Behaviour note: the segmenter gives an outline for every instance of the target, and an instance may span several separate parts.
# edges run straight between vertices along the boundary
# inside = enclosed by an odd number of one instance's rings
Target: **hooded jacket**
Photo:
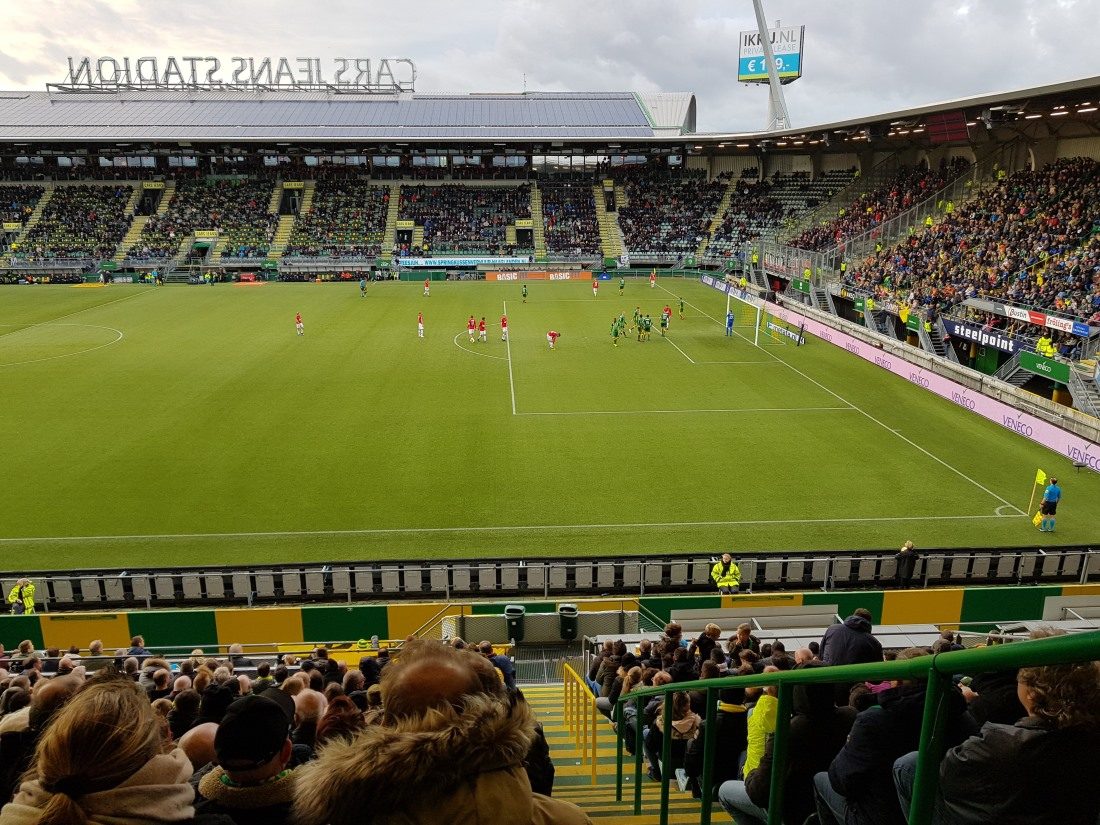
[[[572,804],[533,793],[523,764],[535,737],[535,719],[528,705],[522,701],[504,702],[488,695],[465,696],[461,712],[451,707],[434,708],[419,716],[366,728],[350,741],[334,741],[326,746],[315,761],[298,769],[292,822],[301,825],[430,825],[443,821],[455,825],[592,825],[590,818]]]
[[[826,630],[821,642],[821,658],[825,665],[840,665],[875,662],[881,662],[883,658],[881,643],[872,635],[872,624],[862,616],[852,615],[845,619],[843,623],[831,626]]]

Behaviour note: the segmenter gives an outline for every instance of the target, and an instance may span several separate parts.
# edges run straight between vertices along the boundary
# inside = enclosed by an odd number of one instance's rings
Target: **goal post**
[[[739,293],[732,290],[727,291],[726,321],[727,325],[731,311],[734,319],[734,329],[752,330],[752,343],[757,347],[760,343],[760,333],[763,317],[763,306],[761,302],[751,300],[752,296],[747,293]]]

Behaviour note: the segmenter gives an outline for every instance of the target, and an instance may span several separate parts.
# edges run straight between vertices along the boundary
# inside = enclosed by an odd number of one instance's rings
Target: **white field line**
[[[778,356],[763,347],[757,347],[764,352],[808,381],[859,412],[867,418],[943,466],[1005,505],[1012,508],[1021,515],[1026,515],[1023,510],[994,492],[984,485],[933,454],[923,447],[889,426],[860,407],[854,404]],[[698,307],[688,304],[705,316],[722,326],[720,321],[702,310]],[[747,342],[756,346],[750,339],[738,333]]]
[[[607,410],[585,411],[542,411],[519,413],[520,416],[578,416],[623,415],[676,414],[752,413],[805,412],[828,411],[855,411],[851,406],[838,407],[771,408],[735,408],[701,409],[653,410]]]
[[[662,337],[675,348],[682,355],[692,364],[696,364],[697,362],[693,360],[690,356],[671,340],[671,338],[666,335]]]
[[[7,333],[0,333],[0,337],[16,334],[24,330],[55,323],[59,321],[81,313],[108,306],[118,302],[131,299],[155,291],[154,289],[147,289],[140,292],[136,292],[110,301],[80,309],[62,316],[33,324],[26,325]],[[3,325],[6,326],[20,326],[18,325]]]
[[[505,338],[507,357],[508,370],[512,413],[514,417],[517,414],[512,362],[510,350],[510,332]],[[504,315],[507,316],[507,302],[504,300],[503,305]]]
[[[462,345],[458,342],[459,337],[468,333],[464,332],[460,332],[454,336],[453,342],[459,349],[483,357],[501,360],[506,360],[504,357],[487,353],[479,352],[478,351]]]
[[[879,523],[890,522],[990,520],[1023,517],[1019,515],[980,514],[975,515],[821,518],[817,519],[731,520],[637,523],[538,525],[515,525],[450,527],[384,528],[302,531],[277,531],[153,534],[0,538],[1,544],[19,544],[43,542],[135,541],[203,539],[227,539],[277,537],[345,536],[439,533],[476,533],[537,531],[637,529],[642,528],[659,529],[694,527],[765,526],[776,525],[807,524]]]
[[[124,334],[116,328],[98,325],[48,322],[43,322],[32,326],[34,327],[45,326],[76,326],[108,330],[116,333],[116,338],[110,342],[83,350],[35,359],[11,362],[0,362],[0,368],[30,364],[82,355],[116,344],[123,339]],[[23,327],[15,332],[20,332],[33,327]],[[0,326],[16,326],[14,325],[0,324]],[[1,337],[13,333],[2,333]]]

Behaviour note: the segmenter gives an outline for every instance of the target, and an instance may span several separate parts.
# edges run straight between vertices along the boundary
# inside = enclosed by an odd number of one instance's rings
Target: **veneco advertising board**
[[[1023,412],[1007,404],[979,393],[820,322],[785,307],[765,301],[765,311],[790,325],[804,326],[805,331],[949,401],[1050,449],[1091,470],[1100,473],[1100,446],[1041,419]],[[727,285],[704,276],[702,282],[725,293]]]

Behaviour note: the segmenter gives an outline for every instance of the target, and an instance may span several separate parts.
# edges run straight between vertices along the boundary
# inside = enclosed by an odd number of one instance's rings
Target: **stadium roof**
[[[272,91],[128,91],[101,93],[0,92],[0,141],[84,142],[149,141],[405,141],[647,138],[684,135],[695,131],[696,98],[689,93],[638,95],[631,93],[549,93],[445,95],[378,95]]]

